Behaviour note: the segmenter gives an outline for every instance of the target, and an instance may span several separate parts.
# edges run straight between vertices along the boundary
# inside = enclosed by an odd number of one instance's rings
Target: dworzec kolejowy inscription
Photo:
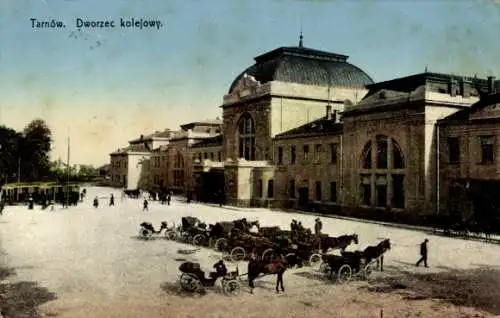
[[[126,28],[136,28],[140,29],[147,28],[154,28],[159,29],[163,27],[163,23],[159,20],[148,19],[140,18],[121,18],[118,20],[87,20],[80,18],[76,18],[76,28],[113,28],[117,27]]]

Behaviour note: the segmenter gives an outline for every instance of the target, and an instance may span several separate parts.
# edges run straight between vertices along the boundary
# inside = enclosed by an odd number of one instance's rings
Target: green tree
[[[0,126],[0,184],[8,182],[13,182],[17,180],[18,166],[20,155],[20,151],[19,147],[22,137],[22,135],[14,130],[5,126]]]
[[[35,119],[26,126],[23,132],[23,137],[19,146],[21,151],[21,176],[24,181],[36,181],[46,179],[50,177],[50,162],[49,157],[51,149],[52,137],[51,131],[43,119]]]

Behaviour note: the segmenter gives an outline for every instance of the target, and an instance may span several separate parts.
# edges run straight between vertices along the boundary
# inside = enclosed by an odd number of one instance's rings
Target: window
[[[267,195],[268,198],[273,198],[274,196],[274,180],[270,179],[272,180],[268,180],[268,184]]]
[[[449,163],[457,163],[459,162],[460,152],[459,138],[457,137],[449,137],[448,139],[447,137],[448,149],[448,155]]]
[[[309,156],[309,145],[304,145],[303,148],[303,160],[306,161],[308,160]]]
[[[218,152],[218,161],[221,162],[222,160],[222,156],[221,152]]]
[[[368,176],[362,176],[361,179],[360,189],[361,203],[364,205],[371,205],[371,182],[369,174]]]
[[[366,145],[363,152],[362,159],[363,157],[362,165],[363,169],[371,169],[372,167],[372,150],[371,152],[372,144],[370,140]]]
[[[393,192],[392,203],[392,207],[397,208],[403,208],[405,207],[404,188],[404,176],[402,175],[392,175],[392,182]]]
[[[387,169],[388,167],[388,161],[387,163],[388,153],[387,155],[388,145],[387,138],[386,138],[382,136],[377,136],[377,144],[376,142],[377,148],[377,158],[376,156],[377,164],[377,169]]]
[[[239,132],[239,158],[243,158],[247,160],[255,160],[255,127],[254,122],[251,116],[247,112],[241,116],[238,124]]]
[[[295,164],[296,162],[296,146],[294,145],[291,146],[291,151],[290,155],[291,159],[290,158],[291,164]]]
[[[337,186],[336,182],[330,182],[330,201],[333,202],[337,202]]]
[[[283,147],[278,147],[278,160],[277,164],[280,165],[284,164],[283,163]]]
[[[296,198],[296,189],[295,180],[290,180],[289,189],[289,197],[292,198]]]
[[[334,143],[331,143],[330,146],[330,163],[335,164],[337,163],[337,159],[338,145]]]
[[[214,161],[214,154],[212,151],[210,154],[210,160],[213,161]]]
[[[202,154],[200,153],[198,153],[198,159],[201,163],[202,158]]]
[[[481,150],[481,163],[486,164],[490,164],[494,162],[494,147],[495,141],[494,136],[481,136],[480,138]]]
[[[208,153],[205,152],[203,155],[204,160],[205,159],[208,159]]]
[[[315,147],[315,160],[316,162],[320,162],[321,155],[322,149],[322,145],[320,144],[316,144]]]
[[[315,193],[316,201],[321,201],[322,199],[322,190],[321,183],[320,181],[316,181],[315,186]]]
[[[370,206],[404,208],[405,204],[405,193],[404,180],[405,176],[403,170],[405,166],[403,153],[399,145],[395,139],[379,135],[373,140],[368,141],[363,148],[361,159],[360,189],[359,195],[361,204]],[[372,158],[373,151],[376,151],[376,157]],[[388,180],[392,180],[391,191],[389,191],[390,181]],[[376,173],[372,170],[375,165],[377,169]]]
[[[263,196],[263,183],[262,179],[259,179],[257,185],[257,193],[259,198],[262,198]]]

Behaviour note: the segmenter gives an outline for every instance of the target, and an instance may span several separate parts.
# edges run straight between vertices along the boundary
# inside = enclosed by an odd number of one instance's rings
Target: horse
[[[366,264],[369,264],[372,260],[376,259],[377,261],[377,267],[380,267],[380,271],[383,271],[383,265],[384,253],[390,250],[391,246],[390,239],[385,239],[375,246],[368,246],[363,252],[363,256],[366,260]]]
[[[284,292],[284,288],[283,277],[285,271],[289,268],[295,266],[296,261],[296,257],[288,257],[286,260],[281,258],[269,262],[265,260],[251,259],[248,264],[248,271],[247,273],[249,286],[250,288],[250,293],[253,294],[254,284],[254,280],[259,277],[260,274],[269,275],[277,275],[276,286],[276,293],[279,293],[279,287],[281,287],[281,291]]]
[[[354,242],[354,244],[359,244],[358,236],[357,234],[353,234],[351,235],[344,235],[337,237],[324,236],[320,237],[320,248],[323,254],[327,253],[327,252],[330,248],[335,249],[339,249],[343,252],[348,246]]]

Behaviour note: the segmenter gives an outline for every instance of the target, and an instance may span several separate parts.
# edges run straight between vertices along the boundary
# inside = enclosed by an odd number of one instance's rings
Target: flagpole
[[[70,172],[70,145],[69,126],[68,129],[67,148],[67,175],[66,194],[66,207],[70,206],[69,205],[69,190]]]

